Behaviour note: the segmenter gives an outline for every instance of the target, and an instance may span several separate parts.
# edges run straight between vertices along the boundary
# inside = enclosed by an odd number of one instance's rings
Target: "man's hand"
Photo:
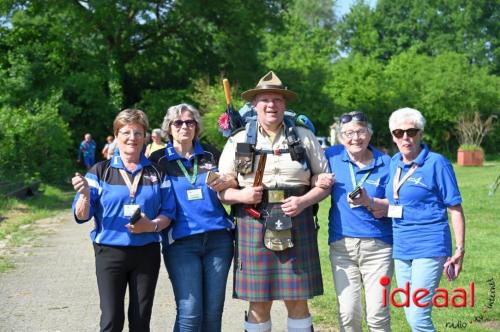
[[[294,217],[300,214],[306,207],[303,202],[301,198],[301,197],[294,196],[290,196],[283,201],[283,205],[281,207],[286,216]]]
[[[239,193],[240,197],[239,201],[244,204],[257,204],[261,202],[262,201],[263,191],[264,190],[263,186],[259,186],[255,187],[246,187],[242,189],[241,189]]]

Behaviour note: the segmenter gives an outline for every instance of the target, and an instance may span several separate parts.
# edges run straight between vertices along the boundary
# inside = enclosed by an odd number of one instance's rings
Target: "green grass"
[[[500,282],[500,242],[498,238],[499,233],[500,211],[500,188],[494,196],[488,196],[489,186],[500,173],[500,161],[497,157],[485,163],[484,167],[461,167],[454,165],[463,200],[463,206],[466,219],[466,251],[463,270],[458,279],[450,284],[444,277],[439,285],[449,291],[451,297],[453,289],[460,287],[468,290],[470,281],[475,282],[475,308],[433,308],[433,321],[438,331],[454,331],[463,329],[446,328],[446,323],[467,323],[466,331],[491,331],[500,329],[500,306],[498,297],[492,309],[485,308],[488,304],[488,297],[493,289],[488,284],[488,279],[493,279],[495,283]],[[325,295],[313,299],[311,305],[315,322],[323,331],[338,331],[337,306],[329,258],[328,235],[328,211],[331,202],[327,199],[321,203],[319,215],[321,225],[319,241]],[[391,307],[392,331],[410,331],[405,319],[403,309]],[[393,277],[392,288],[396,287]],[[365,324],[363,330],[367,330]]]
[[[8,247],[16,247],[21,245],[32,239],[34,235],[32,230],[29,225],[37,220],[55,215],[69,208],[75,193],[68,187],[56,187],[48,185],[40,185],[40,193],[30,198],[24,200],[20,200],[11,198],[7,199],[0,199],[0,241],[6,242]],[[0,251],[0,273],[14,267],[9,258]]]

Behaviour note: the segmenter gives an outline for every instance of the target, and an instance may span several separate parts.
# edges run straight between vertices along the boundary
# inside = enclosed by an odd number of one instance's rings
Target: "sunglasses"
[[[406,133],[408,137],[415,137],[420,130],[421,129],[415,128],[409,128],[409,129],[402,130],[404,129],[396,129],[392,131],[392,134],[397,138],[402,138],[404,135]]]
[[[350,122],[354,120],[354,121],[363,122],[367,122],[368,120],[367,116],[364,113],[360,112],[350,115],[352,114],[345,114],[341,116],[340,120],[341,124],[345,124]]]
[[[187,127],[192,128],[196,126],[197,124],[198,123],[194,120],[190,119],[191,120],[176,120],[170,123],[176,128],[180,128],[184,125],[182,124],[186,124]]]

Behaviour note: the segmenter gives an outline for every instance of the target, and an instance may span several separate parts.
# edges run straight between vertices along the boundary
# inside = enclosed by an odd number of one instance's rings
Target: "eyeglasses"
[[[190,119],[191,120],[176,120],[170,123],[176,128],[181,128],[185,123],[188,128],[194,128],[197,124],[198,123],[194,120]]]
[[[364,128],[363,128],[356,131],[352,131],[352,130],[344,132],[341,132],[341,134],[345,136],[347,138],[353,138],[355,134],[356,135],[359,137],[366,137],[368,133],[368,130]]]
[[[364,113],[360,112],[350,115],[352,114],[345,114],[341,116],[340,120],[341,124],[345,124],[351,122],[352,120],[360,122],[367,122],[368,120],[367,116]]]
[[[409,129],[402,130],[404,129],[396,129],[392,131],[392,134],[397,138],[402,138],[404,135],[406,133],[408,137],[415,137],[420,130],[421,129],[415,128],[409,128]]]
[[[144,132],[138,131],[119,131],[119,135],[120,133],[123,137],[128,138],[132,136],[137,139],[140,138],[144,137]]]

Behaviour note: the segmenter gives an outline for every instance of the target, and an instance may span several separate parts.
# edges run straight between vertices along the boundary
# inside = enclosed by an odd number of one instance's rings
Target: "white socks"
[[[271,332],[271,326],[272,328],[271,320],[268,321],[263,323],[251,323],[246,321],[244,324],[245,330],[247,332]]]
[[[288,318],[287,323],[288,321],[288,332],[309,332],[313,329],[311,329],[312,325],[312,316],[309,316],[309,317],[301,319],[296,319]]]

